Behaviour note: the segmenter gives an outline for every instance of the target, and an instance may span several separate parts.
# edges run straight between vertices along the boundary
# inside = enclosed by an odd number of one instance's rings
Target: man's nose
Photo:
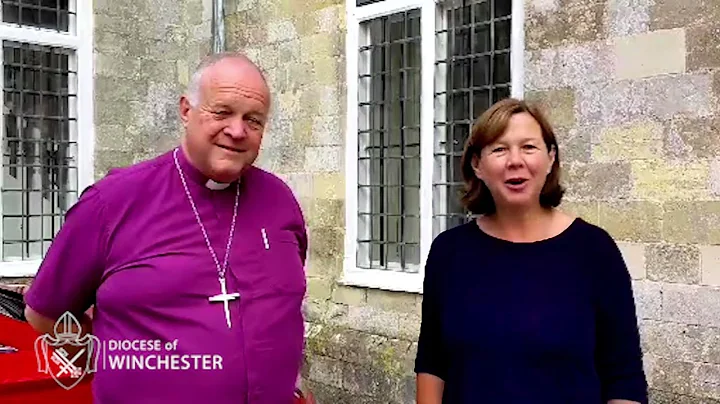
[[[225,129],[225,133],[235,139],[243,139],[246,135],[246,127],[245,123],[241,118],[237,118],[239,119],[234,119],[230,121],[229,125]]]

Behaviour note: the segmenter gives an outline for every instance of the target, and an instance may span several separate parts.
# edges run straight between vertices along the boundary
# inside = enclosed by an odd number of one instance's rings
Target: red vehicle
[[[36,342],[40,335],[24,320],[24,304],[22,294],[12,291],[0,289],[0,403],[7,404],[83,404],[92,402],[90,386],[91,375],[85,375],[81,382],[69,389],[65,389],[51,374],[42,372],[35,350]],[[67,386],[73,383],[68,376],[57,378]]]

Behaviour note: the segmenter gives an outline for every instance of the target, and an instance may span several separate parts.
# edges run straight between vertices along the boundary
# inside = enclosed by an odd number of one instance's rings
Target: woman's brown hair
[[[513,98],[506,98],[496,103],[483,113],[476,121],[472,128],[471,135],[466,142],[461,161],[461,167],[464,180],[464,189],[461,195],[461,201],[467,210],[474,214],[493,214],[496,209],[494,201],[489,190],[482,180],[478,179],[472,167],[473,156],[480,158],[480,151],[486,146],[495,142],[505,131],[512,116],[519,113],[528,113],[537,121],[541,128],[544,141],[548,150],[555,150],[555,159],[540,195],[540,205],[547,208],[556,207],[560,204],[565,190],[560,184],[560,167],[559,150],[555,134],[549,122],[538,108],[523,101]]]

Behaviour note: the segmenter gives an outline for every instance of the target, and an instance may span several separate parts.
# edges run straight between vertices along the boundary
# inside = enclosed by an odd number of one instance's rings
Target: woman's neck
[[[518,242],[529,242],[539,240],[553,236],[554,226],[552,225],[555,214],[554,210],[537,206],[536,208],[530,209],[515,210],[507,209],[499,209],[493,214],[483,218],[479,218],[478,223],[483,230],[497,237],[511,241]]]

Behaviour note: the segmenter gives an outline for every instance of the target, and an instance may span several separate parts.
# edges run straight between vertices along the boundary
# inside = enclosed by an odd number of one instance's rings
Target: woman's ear
[[[556,146],[552,145],[549,152],[549,165],[547,174],[550,174],[556,158]]]
[[[480,157],[476,154],[472,156],[471,165],[475,174],[478,179],[482,180],[483,174],[482,169],[480,163]]]

